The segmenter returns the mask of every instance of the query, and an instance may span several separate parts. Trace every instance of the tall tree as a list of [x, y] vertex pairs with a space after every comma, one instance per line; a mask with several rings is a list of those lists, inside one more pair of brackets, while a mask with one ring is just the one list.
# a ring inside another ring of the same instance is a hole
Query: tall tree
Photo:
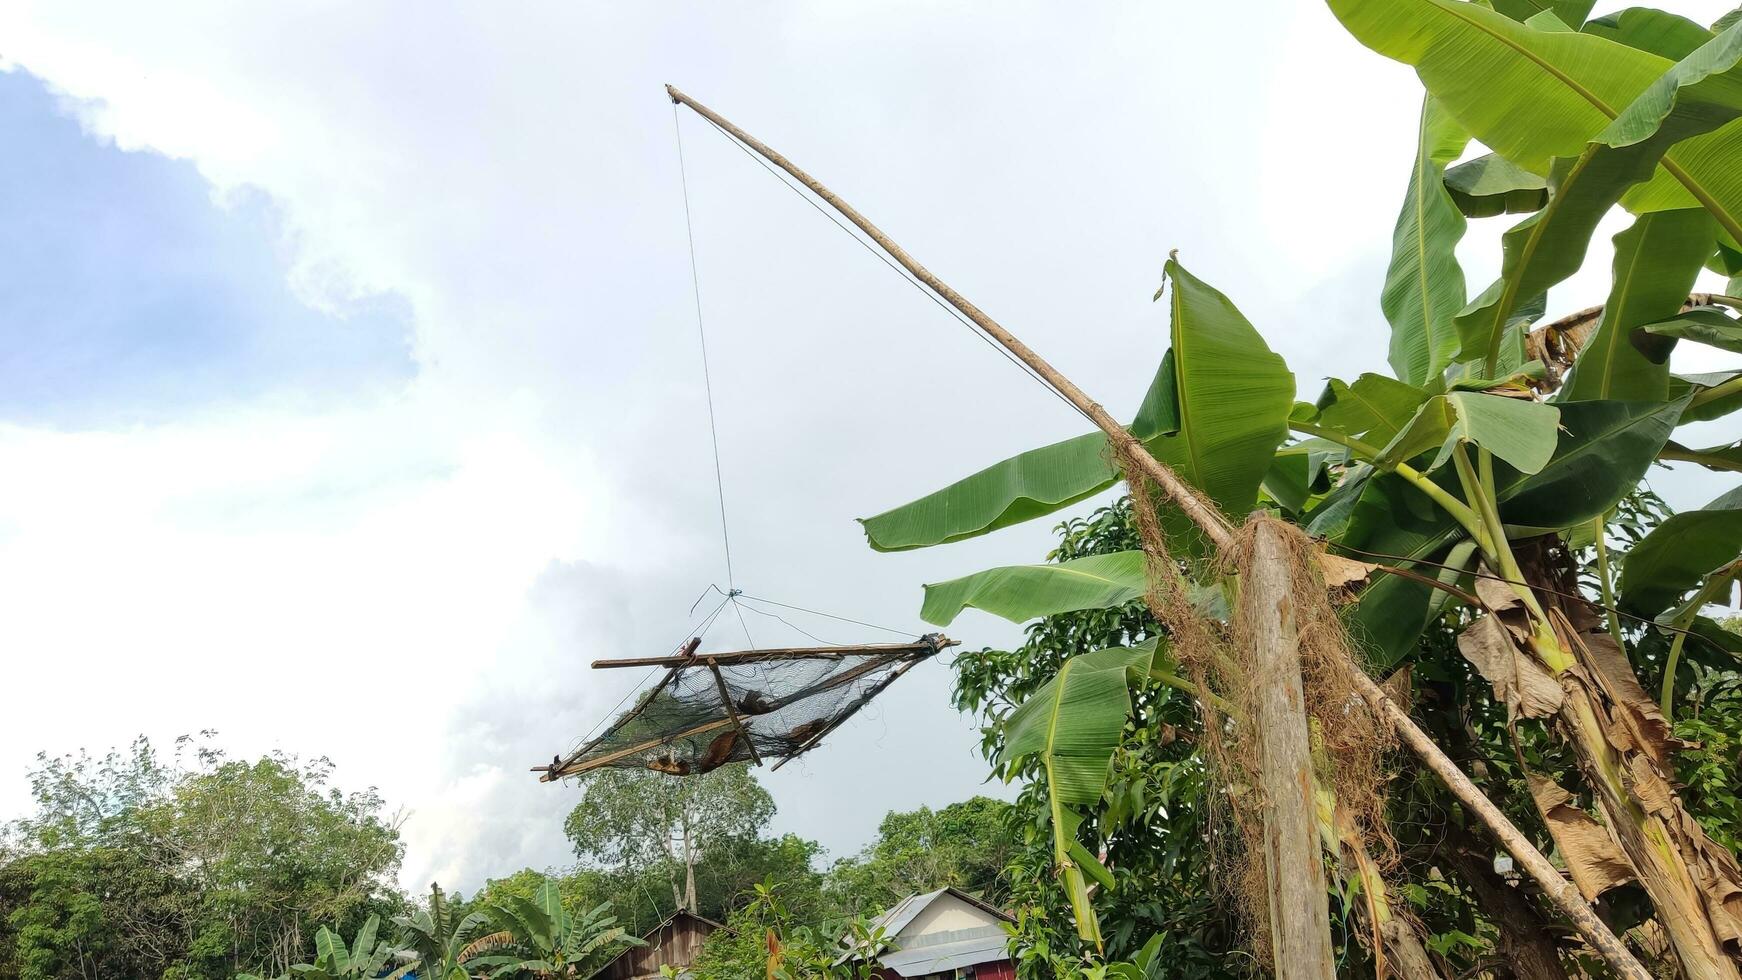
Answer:
[[584, 777], [584, 796], [565, 821], [565, 829], [578, 857], [627, 872], [637, 868], [658, 868], [665, 876], [677, 908], [698, 910], [697, 868], [710, 857], [727, 855], [733, 843], [756, 839], [772, 817], [775, 808], [772, 799], [743, 765], [729, 765], [702, 776], [673, 777], [651, 771], [603, 769]]

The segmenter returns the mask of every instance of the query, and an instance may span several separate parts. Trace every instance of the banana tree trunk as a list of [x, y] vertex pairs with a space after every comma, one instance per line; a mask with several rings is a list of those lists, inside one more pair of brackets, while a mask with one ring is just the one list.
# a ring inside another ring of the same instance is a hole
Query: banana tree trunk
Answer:
[[[1583, 601], [1564, 598], [1577, 593], [1544, 563], [1531, 561], [1524, 573], [1546, 614], [1546, 622], [1538, 621], [1529, 642], [1532, 652], [1558, 675], [1565, 695], [1558, 712], [1557, 726], [1574, 751], [1604, 825], [1631, 875], [1648, 894], [1686, 980], [1739, 980], [1734, 944], [1742, 937], [1742, 870], [1728, 851], [1708, 838], [1683, 805], [1674, 788], [1672, 754], [1678, 743], [1618, 645], [1604, 630], [1596, 611]], [[1596, 890], [1618, 882], [1614, 873], [1597, 872], [1579, 882], [1581, 889]]]

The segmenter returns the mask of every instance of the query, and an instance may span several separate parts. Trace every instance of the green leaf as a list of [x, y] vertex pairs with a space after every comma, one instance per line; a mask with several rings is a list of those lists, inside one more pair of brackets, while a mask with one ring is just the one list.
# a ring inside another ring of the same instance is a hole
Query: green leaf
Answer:
[[330, 973], [341, 974], [349, 970], [349, 953], [341, 937], [324, 925], [317, 930], [315, 937], [315, 945], [318, 959], [324, 961], [325, 967]]
[[1057, 674], [1021, 703], [1005, 722], [1005, 743], [998, 757], [1000, 764], [1010, 768], [1028, 757], [1037, 757], [1047, 771], [1049, 789], [1062, 804], [1091, 807], [1102, 799], [1111, 766], [1111, 759], [1130, 711], [1129, 684], [1132, 671], [1146, 671], [1155, 653], [1155, 642], [1130, 648], [1112, 648], [1074, 656], [1064, 662]]
[[1419, 388], [1378, 374], [1363, 374], [1351, 385], [1337, 379], [1329, 379], [1317, 402], [1318, 424], [1376, 445], [1384, 446], [1408, 423], [1429, 396]]
[[1470, 218], [1490, 217], [1503, 214], [1535, 212], [1547, 202], [1548, 186], [1545, 178], [1519, 167], [1503, 157], [1490, 153], [1450, 168], [1445, 173], [1445, 186], [1459, 212]]
[[1086, 557], [1055, 564], [1008, 566], [986, 570], [942, 583], [927, 585], [920, 618], [937, 626], [949, 625], [963, 609], [971, 607], [1017, 622], [1058, 613], [1117, 606], [1143, 595], [1147, 587], [1144, 557], [1138, 550]]
[[[900, 551], [963, 540], [1052, 513], [1112, 487], [1119, 477], [1103, 433], [1093, 432], [1035, 449], [998, 463], [910, 503], [860, 521], [873, 550]], [[1178, 429], [1173, 351], [1167, 351], [1129, 430], [1142, 440]]]
[[[1719, 394], [1714, 397], [1708, 397], [1708, 392], [1727, 385], [1734, 385], [1738, 377], [1742, 377], [1742, 372], [1731, 371], [1681, 376], [1672, 376], [1671, 387], [1673, 396], [1688, 395], [1692, 400], [1683, 401], [1686, 406], [1677, 424], [1714, 420], [1742, 408], [1742, 388], [1725, 388], [1726, 394]], [[1697, 405], [1693, 401], [1706, 398]]]
[[[1255, 329], [1223, 294], [1211, 288], [1170, 258], [1164, 270], [1170, 282], [1171, 337], [1177, 377], [1178, 430], [1148, 442], [1157, 458], [1170, 466], [1187, 482], [1204, 493], [1223, 513], [1243, 517], [1256, 503], [1258, 490], [1276, 449], [1288, 436], [1287, 419], [1293, 405], [1294, 380], [1281, 357], [1272, 352]], [[1198, 535], [1188, 533], [1189, 523], [1172, 507], [1163, 511], [1164, 527], [1188, 552], [1198, 545]]]
[[[354, 967], [366, 966], [372, 961], [377, 950], [376, 942], [380, 921], [378, 916], [370, 915], [354, 936], [350, 952]], [[369, 968], [367, 973], [371, 976], [378, 971], [378, 964], [373, 968]]]
[[1497, 493], [1502, 518], [1509, 526], [1556, 531], [1587, 522], [1610, 509], [1636, 486], [1667, 441], [1692, 394], [1685, 390], [1667, 402], [1597, 401], [1559, 403], [1561, 434], [1553, 457], [1540, 472], [1523, 479], [1512, 477], [1506, 468], [1497, 468]]
[[[1596, 401], [1559, 405], [1561, 430], [1553, 458], [1536, 474], [1528, 476], [1500, 462], [1495, 467], [1496, 492], [1504, 522], [1522, 528], [1557, 530], [1581, 524], [1608, 510], [1635, 486], [1665, 444], [1692, 391], [1683, 391], [1679, 398], [1663, 403]], [[1402, 565], [1435, 557], [1465, 536], [1454, 520], [1408, 483], [1393, 474], [1375, 474], [1338, 489], [1307, 529], [1355, 551], [1353, 557]], [[1432, 590], [1422, 583], [1382, 574], [1360, 594], [1345, 621], [1376, 667], [1387, 667], [1408, 655], [1414, 648], [1427, 619]], [[1446, 469], [1434, 478], [1441, 486], [1456, 492], [1456, 476]]]
[[1068, 807], [1097, 805], [1105, 792], [1113, 756], [1130, 712], [1129, 688], [1134, 674], [1147, 672], [1158, 653], [1159, 637], [1130, 648], [1112, 648], [1070, 657], [1051, 678], [1020, 704], [1005, 721], [1005, 741], [997, 760], [1009, 771], [1023, 759], [1037, 756], [1044, 769], [1055, 834], [1055, 857], [1063, 871], [1079, 934], [1085, 941], [1098, 942], [1100, 933], [1083, 877], [1085, 871], [1112, 888], [1106, 869], [1082, 848], [1075, 835], [1082, 817]]
[[[1728, 31], [1680, 63], [1591, 34], [1534, 30], [1480, 6], [1455, 0], [1330, 0], [1333, 11], [1357, 39], [1380, 53], [1415, 66], [1426, 87], [1474, 138], [1528, 170], [1549, 175], [1555, 158], [1581, 158], [1592, 140], [1614, 149], [1650, 142], [1647, 151], [1662, 154], [1663, 166], [1627, 194], [1625, 204], [1637, 213], [1705, 205], [1733, 239], [1742, 239], [1742, 168], [1736, 165], [1742, 129], [1723, 108], [1739, 94], [1727, 82], [1705, 83], [1730, 68], [1736, 38]], [[1608, 127], [1625, 119], [1627, 124], [1611, 132]]]
[[1392, 255], [1380, 305], [1392, 329], [1389, 360], [1398, 378], [1416, 388], [1438, 379], [1457, 351], [1458, 341], [1451, 321], [1466, 302], [1464, 277], [1454, 252], [1465, 231], [1465, 220], [1445, 186], [1446, 167], [1460, 156], [1470, 138], [1431, 96], [1426, 96], [1421, 111], [1416, 152], [1404, 203], [1394, 227]]
[[1672, 441], [1667, 443], [1662, 454], [1662, 459], [1692, 462], [1714, 471], [1742, 471], [1742, 442], [1715, 446], [1703, 449], [1690, 449]]
[[1651, 617], [1673, 605], [1680, 595], [1697, 587], [1706, 576], [1742, 555], [1742, 486], [1715, 499], [1700, 510], [1672, 515], [1630, 550], [1625, 559], [1619, 584], [1621, 607], [1632, 614]]
[[[1645, 333], [1652, 336], [1692, 341], [1732, 352], [1742, 353], [1742, 323], [1719, 310], [1711, 308], [1700, 308], [1687, 311], [1674, 318], [1647, 324], [1643, 327]], [[1662, 354], [1667, 361], [1667, 349]]]
[[1426, 469], [1436, 469], [1449, 460], [1457, 442], [1477, 444], [1524, 473], [1536, 473], [1546, 465], [1556, 449], [1559, 412], [1554, 406], [1534, 401], [1467, 391], [1455, 391], [1429, 399], [1399, 434], [1385, 448], [1376, 464], [1385, 468], [1437, 447], [1440, 451]]
[[1666, 359], [1646, 357], [1631, 340], [1635, 328], [1675, 315], [1686, 300], [1705, 258], [1712, 252], [1717, 227], [1701, 208], [1646, 213], [1614, 238], [1613, 282], [1596, 331], [1579, 355], [1560, 395], [1565, 400], [1621, 399], [1626, 400], [1662, 400], [1668, 396], [1669, 377]]
[[1494, 8], [1507, 16], [1522, 22], [1547, 14], [1560, 24], [1563, 29], [1575, 29], [1582, 23], [1594, 4], [1594, 0], [1497, 0], [1493, 4]]
[[1588, 241], [1601, 219], [1620, 198], [1626, 188], [1650, 175], [1656, 159], [1648, 154], [1604, 152], [1596, 144], [1575, 159], [1558, 161], [1550, 178], [1549, 198], [1544, 207], [1509, 230], [1502, 238], [1503, 256], [1501, 277], [1455, 318], [1460, 340], [1459, 360], [1482, 360], [1498, 366], [1504, 337], [1514, 311], [1523, 302], [1544, 296], [1549, 288], [1575, 273], [1583, 263]]
[[1687, 18], [1654, 8], [1632, 7], [1594, 19], [1585, 24], [1580, 30], [1675, 61], [1683, 59], [1713, 38], [1714, 32]]

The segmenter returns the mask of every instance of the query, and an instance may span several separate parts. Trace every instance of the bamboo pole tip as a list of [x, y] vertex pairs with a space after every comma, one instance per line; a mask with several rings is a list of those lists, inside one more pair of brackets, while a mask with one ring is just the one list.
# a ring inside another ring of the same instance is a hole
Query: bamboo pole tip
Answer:
[[682, 93], [673, 85], [668, 83], [664, 86], [666, 92], [674, 104], [682, 101]]

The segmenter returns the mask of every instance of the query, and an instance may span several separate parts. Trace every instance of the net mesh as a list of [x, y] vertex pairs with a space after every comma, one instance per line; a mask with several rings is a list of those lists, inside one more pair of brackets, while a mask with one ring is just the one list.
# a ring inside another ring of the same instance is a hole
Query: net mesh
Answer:
[[942, 635], [931, 634], [914, 643], [858, 647], [799, 648], [728, 654], [689, 654], [596, 738], [543, 769], [546, 781], [605, 767], [645, 768], [677, 775], [697, 775], [735, 761], [784, 761], [808, 750], [904, 672], [950, 644]]

